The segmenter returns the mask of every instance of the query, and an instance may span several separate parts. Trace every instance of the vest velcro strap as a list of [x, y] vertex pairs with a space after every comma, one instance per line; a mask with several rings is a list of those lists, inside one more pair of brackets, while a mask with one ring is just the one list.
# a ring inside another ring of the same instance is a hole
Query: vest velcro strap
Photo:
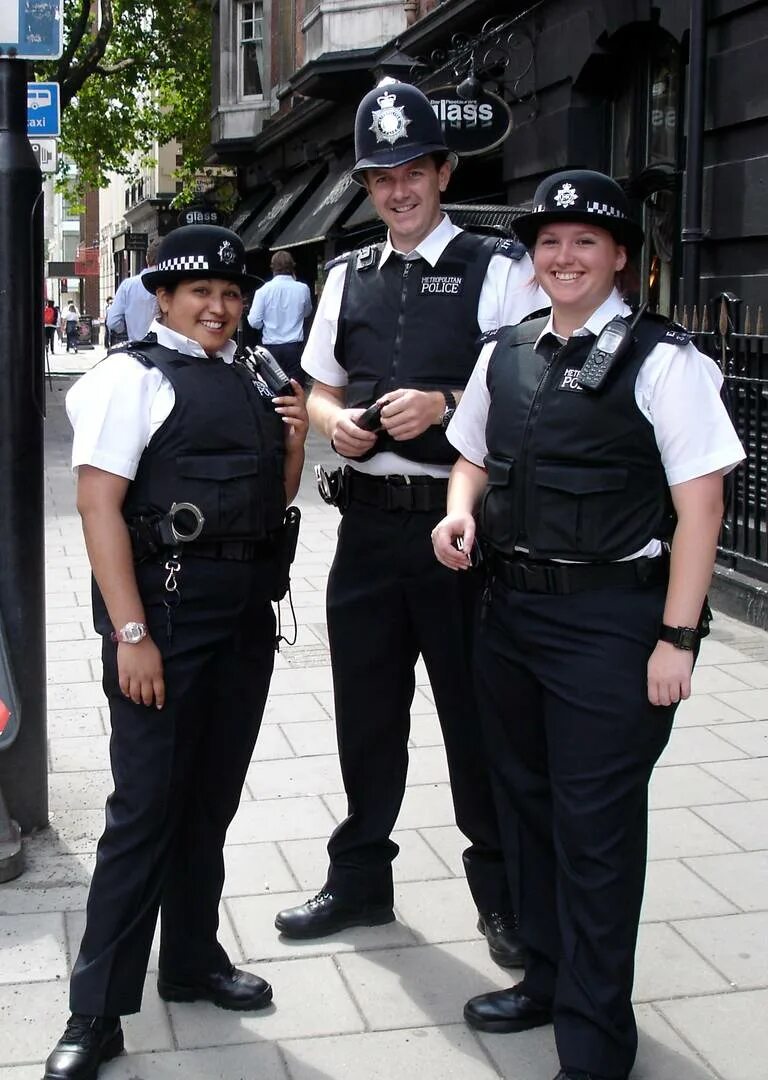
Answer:
[[400, 475], [372, 476], [352, 470], [348, 473], [350, 502], [356, 501], [387, 511], [407, 511], [428, 512], [436, 510], [444, 510], [446, 505], [448, 480], [424, 476], [404, 476]]
[[565, 564], [517, 558], [510, 559], [493, 551], [489, 558], [490, 574], [510, 588], [518, 591], [542, 593], [563, 594], [606, 588], [639, 588], [659, 585], [667, 582], [669, 571], [669, 560], [666, 554], [651, 558], [643, 557], [622, 562], [582, 564]]

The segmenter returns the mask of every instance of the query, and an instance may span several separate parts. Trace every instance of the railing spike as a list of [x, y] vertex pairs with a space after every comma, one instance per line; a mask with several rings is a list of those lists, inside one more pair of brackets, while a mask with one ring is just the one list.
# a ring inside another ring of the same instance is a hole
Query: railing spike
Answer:
[[672, 317], [672, 321], [679, 324], [678, 306], [675, 304], [673, 308]]
[[759, 305], [758, 307], [755, 332], [757, 336], [765, 336], [763, 313], [762, 305]]
[[705, 305], [703, 311], [701, 323], [701, 331], [704, 333], [709, 333], [710, 329], [709, 322], [709, 309], [707, 305]]
[[688, 310], [687, 305], [683, 307], [682, 323], [683, 327], [687, 330], [689, 329], [689, 325]]
[[746, 336], [751, 334], [751, 313], [748, 304], [745, 308], [745, 311], [743, 323], [743, 332]]
[[728, 310], [724, 297], [721, 301], [718, 323], [719, 334], [724, 337], [728, 334]]
[[698, 333], [699, 329], [699, 321], [698, 310], [696, 305], [694, 305], [693, 309], [691, 327], [691, 333]]

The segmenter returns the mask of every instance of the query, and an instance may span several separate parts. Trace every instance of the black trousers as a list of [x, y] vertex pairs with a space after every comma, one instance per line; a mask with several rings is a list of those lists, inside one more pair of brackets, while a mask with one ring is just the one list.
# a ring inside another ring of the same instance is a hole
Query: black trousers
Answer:
[[562, 1065], [618, 1080], [627, 1077], [635, 1058], [638, 1037], [631, 1003], [636, 939], [644, 885], [647, 835], [647, 788], [652, 768], [669, 738], [675, 707], [654, 707], [647, 700], [646, 667], [657, 638], [664, 602], [665, 587], [592, 591], [563, 596], [517, 592], [496, 581], [489, 606], [483, 610], [476, 648], [478, 699], [489, 748], [506, 857], [518, 890], [515, 898], [522, 937], [531, 953], [522, 988], [535, 1000], [553, 1003], [556, 1042]]
[[112, 729], [110, 749], [115, 790], [106, 803], [106, 830], [101, 838], [87, 905], [86, 929], [71, 980], [71, 1011], [95, 1015], [120, 1015], [138, 1012], [157, 916], [161, 910], [160, 969], [166, 973], [188, 975], [227, 970], [229, 961], [217, 940], [218, 908], [224, 877], [222, 850], [228, 825], [235, 813], [261, 721], [273, 665], [275, 623], [269, 599], [272, 564], [183, 558], [178, 577], [182, 600], [173, 613], [172, 638], [168, 640], [163, 584], [167, 573], [160, 562], [138, 565], [137, 576], [151, 635], [163, 654], [167, 701], [162, 710], [135, 704], [122, 696], [117, 680], [116, 647], [109, 639], [110, 628], [99, 592], [94, 595], [95, 626], [103, 634], [104, 689], [109, 701]]
[[303, 387], [306, 383], [307, 375], [301, 367], [301, 358], [304, 347], [303, 341], [276, 344], [265, 344], [265, 346], [273, 355], [288, 376], [299, 382]]
[[353, 902], [391, 904], [393, 895], [391, 863], [399, 849], [390, 837], [405, 793], [411, 708], [415, 685], [414, 667], [420, 653], [427, 668], [444, 737], [457, 824], [471, 843], [463, 855], [468, 881], [477, 906], [482, 912], [510, 910], [509, 894], [472, 685], [471, 667], [472, 633], [477, 597], [475, 575], [452, 573], [434, 559], [429, 533], [443, 513], [386, 511], [355, 503], [343, 514], [335, 559], [329, 576], [327, 604], [339, 751], [349, 815], [330, 837], [328, 886]]

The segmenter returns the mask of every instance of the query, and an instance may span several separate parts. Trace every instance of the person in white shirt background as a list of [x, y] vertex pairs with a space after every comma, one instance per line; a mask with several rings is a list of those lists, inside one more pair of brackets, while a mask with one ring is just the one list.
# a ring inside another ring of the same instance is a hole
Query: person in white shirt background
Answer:
[[276, 251], [269, 262], [273, 278], [256, 291], [248, 316], [248, 323], [255, 329], [261, 331], [261, 342], [272, 353], [287, 375], [304, 385], [306, 376], [301, 366], [301, 358], [307, 321], [312, 316], [312, 302], [309, 287], [304, 283], [296, 280], [294, 259], [289, 251]]
[[678, 702], [690, 695], [692, 666], [709, 617], [706, 601], [723, 510], [723, 479], [745, 456], [719, 394], [724, 379], [714, 362], [697, 351], [686, 332], [659, 316], [631, 312], [620, 293], [630, 260], [642, 247], [643, 234], [618, 183], [600, 173], [572, 169], [544, 179], [535, 193], [532, 212], [515, 220], [515, 229], [532, 254], [536, 278], [553, 303], [549, 316], [501, 329], [484, 348], [446, 435], [460, 455], [451, 475], [447, 515], [433, 530], [434, 553], [443, 565], [465, 577], [479, 533], [487, 578], [476, 642], [476, 686], [510, 877], [518, 882], [520, 935], [528, 954], [523, 980], [513, 987], [470, 998], [463, 1013], [470, 1027], [509, 1034], [553, 1022], [561, 1069], [556, 1080], [626, 1080], [635, 1061], [637, 1030], [631, 1003], [636, 938], [643, 894], [647, 835], [647, 789], [652, 769], [668, 740]]

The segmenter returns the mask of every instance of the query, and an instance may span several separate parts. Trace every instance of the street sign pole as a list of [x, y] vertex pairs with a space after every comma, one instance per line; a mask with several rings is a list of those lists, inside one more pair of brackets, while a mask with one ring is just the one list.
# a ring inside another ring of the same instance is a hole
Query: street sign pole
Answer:
[[41, 174], [27, 136], [27, 64], [21, 60], [0, 58], [0, 343], [0, 616], [5, 629], [8, 662], [17, 692], [20, 728], [12, 746], [0, 754], [0, 785], [11, 815], [25, 832], [48, 825], [45, 695], [43, 469], [44, 366], [43, 333], [43, 215]]

